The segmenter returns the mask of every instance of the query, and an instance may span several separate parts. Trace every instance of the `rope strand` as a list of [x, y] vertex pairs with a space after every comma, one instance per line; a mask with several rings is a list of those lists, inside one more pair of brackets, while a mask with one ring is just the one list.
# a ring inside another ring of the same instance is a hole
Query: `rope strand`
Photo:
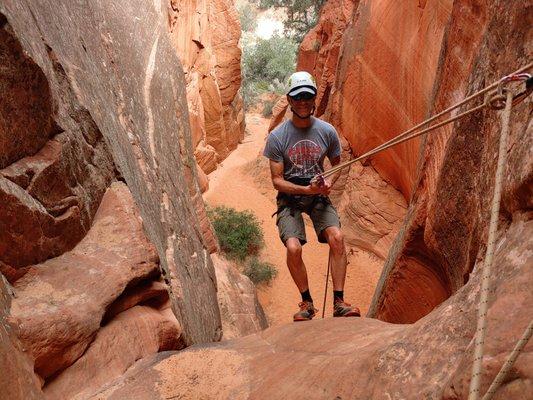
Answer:
[[506, 378], [510, 370], [516, 359], [531, 337], [533, 332], [533, 320], [531, 320], [528, 326], [510, 354], [495, 378], [482, 400], [491, 400], [496, 391], [501, 385]]
[[488, 86], [472, 94], [454, 105], [423, 121], [417, 125], [358, 157], [338, 165], [323, 173], [314, 178], [325, 178], [350, 165], [356, 162], [385, 150], [397, 144], [399, 144], [445, 125], [487, 106], [490, 102], [486, 101], [481, 105], [475, 107], [465, 112], [440, 123], [415, 133], [418, 129], [434, 121], [444, 115], [449, 113], [476, 98], [496, 88], [504, 82], [511, 80], [510, 78], [519, 75], [533, 67], [533, 62], [530, 63], [510, 74], [494, 82]]
[[491, 270], [494, 252], [500, 205], [502, 183], [507, 153], [507, 141], [509, 130], [509, 125], [512, 107], [513, 93], [509, 90], [506, 94], [506, 103], [505, 108], [502, 114], [502, 128], [499, 146], [499, 153], [496, 174], [489, 229], [487, 248], [483, 265], [482, 285], [481, 290], [476, 334], [473, 366], [469, 394], [469, 400], [478, 400], [483, 357], [483, 350], [486, 327], [487, 313], [491, 287]]

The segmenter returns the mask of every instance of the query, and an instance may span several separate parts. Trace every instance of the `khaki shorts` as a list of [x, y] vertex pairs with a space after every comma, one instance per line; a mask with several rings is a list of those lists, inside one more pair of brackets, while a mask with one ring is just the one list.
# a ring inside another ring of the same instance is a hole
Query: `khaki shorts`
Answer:
[[[285, 207], [278, 212], [276, 222], [281, 240], [285, 244], [288, 239], [292, 237], [298, 238], [302, 246], [307, 242], [306, 238], [305, 227], [302, 215], [303, 211], [297, 208]], [[308, 214], [312, 221], [319, 243], [327, 243], [325, 236], [324, 238], [323, 232], [327, 227], [334, 226], [340, 228], [341, 224], [336, 210], [330, 202], [326, 203], [319, 201]]]

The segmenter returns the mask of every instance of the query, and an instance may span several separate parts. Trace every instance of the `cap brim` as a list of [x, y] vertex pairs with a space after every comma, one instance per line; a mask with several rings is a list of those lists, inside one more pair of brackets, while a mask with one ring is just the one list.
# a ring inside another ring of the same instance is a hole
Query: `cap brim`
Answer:
[[315, 95], [316, 95], [316, 91], [313, 88], [309, 87], [298, 87], [300, 88], [296, 88], [288, 93], [289, 96], [295, 96], [300, 93], [305, 92]]

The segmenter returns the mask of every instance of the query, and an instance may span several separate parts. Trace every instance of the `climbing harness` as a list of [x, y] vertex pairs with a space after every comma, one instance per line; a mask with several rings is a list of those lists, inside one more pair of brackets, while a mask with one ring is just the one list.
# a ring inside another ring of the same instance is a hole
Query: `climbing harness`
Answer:
[[[286, 208], [289, 208], [291, 216], [294, 216], [296, 209], [310, 214], [317, 205], [321, 203], [326, 206], [331, 204], [331, 200], [326, 196], [320, 195], [296, 195], [279, 192], [276, 198], [277, 202], [277, 208], [276, 212], [272, 214], [272, 218]], [[300, 186], [306, 186], [310, 184], [311, 178], [303, 178], [293, 177], [286, 179], [290, 182]]]
[[[491, 284], [490, 277], [499, 212], [502, 182], [507, 152], [507, 141], [512, 107], [526, 98], [533, 90], [533, 77], [525, 72], [533, 67], [532, 62], [475, 93], [469, 96], [462, 101], [452, 106], [358, 157], [336, 166], [314, 177], [311, 181], [320, 185], [324, 183], [324, 179], [347, 167], [356, 162], [383, 151], [391, 147], [430, 132], [438, 128], [455, 121], [486, 107], [498, 110], [503, 109], [502, 116], [502, 128], [499, 146], [499, 152], [491, 214], [487, 247], [483, 264], [482, 286], [480, 296], [480, 302], [475, 339], [474, 358], [469, 393], [469, 400], [478, 400], [480, 381], [482, 370], [484, 337], [486, 332], [486, 321]], [[505, 378], [519, 354], [533, 333], [533, 319], [495, 378], [482, 400], [490, 400]], [[483, 103], [459, 114], [421, 130], [425, 126], [485, 93], [488, 93]], [[511, 89], [506, 87], [510, 82], [520, 82], [524, 84], [524, 90], [514, 96]], [[330, 252], [326, 282], [326, 292], [331, 262], [331, 254]], [[322, 317], [324, 317], [326, 295], [325, 293]]]

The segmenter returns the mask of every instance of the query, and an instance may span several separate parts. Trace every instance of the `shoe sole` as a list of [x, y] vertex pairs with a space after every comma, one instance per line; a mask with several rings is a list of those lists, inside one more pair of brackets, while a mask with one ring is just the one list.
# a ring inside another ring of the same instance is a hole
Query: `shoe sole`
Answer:
[[358, 312], [354, 311], [351, 311], [343, 315], [334, 315], [334, 317], [359, 317], [362, 315]]
[[293, 322], [309, 321], [312, 320], [312, 319], [314, 316], [310, 318], [293, 318]]

